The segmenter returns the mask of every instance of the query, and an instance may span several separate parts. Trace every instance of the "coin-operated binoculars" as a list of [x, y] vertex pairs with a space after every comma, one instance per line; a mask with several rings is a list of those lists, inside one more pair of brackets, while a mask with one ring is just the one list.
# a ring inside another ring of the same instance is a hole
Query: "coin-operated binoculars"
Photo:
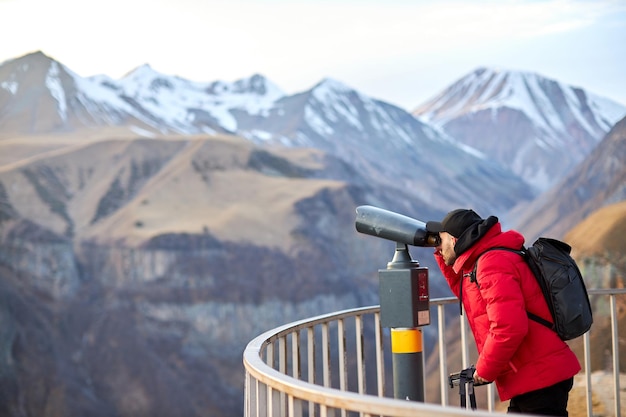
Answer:
[[359, 206], [356, 210], [356, 231], [396, 242], [396, 249], [392, 260], [387, 264], [387, 268], [379, 270], [380, 318], [382, 327], [390, 327], [393, 368], [394, 398], [424, 402], [424, 370], [423, 337], [420, 327], [430, 324], [428, 268], [419, 266], [419, 262], [411, 258], [407, 245], [426, 247], [434, 247], [440, 244], [438, 234], [427, 233], [425, 223], [403, 215], [371, 206]]

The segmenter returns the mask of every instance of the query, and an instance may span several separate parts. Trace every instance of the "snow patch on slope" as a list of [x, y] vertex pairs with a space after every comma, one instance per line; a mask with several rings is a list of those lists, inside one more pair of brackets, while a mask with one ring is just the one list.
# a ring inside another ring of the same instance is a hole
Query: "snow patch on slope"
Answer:
[[62, 120], [65, 121], [67, 120], [67, 104], [65, 94], [59, 75], [60, 73], [58, 64], [56, 62], [52, 62], [48, 71], [46, 75], [45, 84], [49, 90], [52, 96], [57, 102], [57, 107], [58, 113]]

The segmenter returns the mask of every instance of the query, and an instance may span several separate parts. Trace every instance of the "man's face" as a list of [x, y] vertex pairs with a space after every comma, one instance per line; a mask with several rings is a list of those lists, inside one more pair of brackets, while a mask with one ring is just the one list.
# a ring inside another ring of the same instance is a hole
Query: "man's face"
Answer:
[[441, 239], [441, 244], [437, 248], [441, 253], [445, 262], [447, 266], [453, 265], [457, 257], [456, 256], [454, 249], [457, 239], [448, 233], [446, 232], [440, 232], [439, 235]]

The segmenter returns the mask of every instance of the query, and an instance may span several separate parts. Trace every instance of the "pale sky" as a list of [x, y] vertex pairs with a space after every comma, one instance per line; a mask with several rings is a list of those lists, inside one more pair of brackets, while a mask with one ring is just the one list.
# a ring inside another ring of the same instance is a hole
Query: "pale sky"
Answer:
[[411, 110], [480, 66], [537, 73], [564, 83], [576, 86], [626, 105], [626, 0], [235, 0], [0, 0], [0, 62], [40, 50], [82, 76], [105, 74], [117, 79], [138, 66], [148, 64], [158, 72], [200, 82], [231, 81], [261, 73], [289, 94], [306, 91], [325, 78], [335, 79], [367, 95]]

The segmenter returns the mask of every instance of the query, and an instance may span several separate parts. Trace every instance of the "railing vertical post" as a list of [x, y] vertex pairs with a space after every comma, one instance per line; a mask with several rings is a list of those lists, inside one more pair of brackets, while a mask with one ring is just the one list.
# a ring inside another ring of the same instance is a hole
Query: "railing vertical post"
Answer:
[[[291, 335], [291, 358], [292, 376], [297, 379], [301, 379], [301, 345], [301, 335], [299, 330], [295, 330]], [[302, 416], [302, 405], [301, 401], [295, 399], [290, 396], [289, 401], [290, 415]]]
[[[273, 394], [273, 390], [271, 386], [266, 386], [266, 416], [270, 417], [274, 415], [274, 407]], [[273, 368], [274, 368], [274, 347], [273, 343], [269, 343], [266, 349], [266, 364]]]
[[462, 365], [463, 369], [469, 368], [469, 364], [470, 360], [469, 358], [468, 339], [468, 325], [464, 315], [459, 316], [461, 332], [462, 356]]
[[251, 405], [253, 401], [252, 396], [253, 392], [251, 386], [250, 375], [246, 370], [245, 374], [244, 387], [245, 387], [244, 396], [244, 417], [250, 417], [252, 414], [252, 407]]
[[592, 399], [592, 387], [591, 376], [592, 370], [591, 365], [590, 342], [590, 336], [589, 331], [583, 335], [584, 347], [585, 378], [586, 384], [586, 404], [587, 416], [593, 416]]
[[615, 415], [617, 416], [621, 415], [620, 394], [620, 384], [619, 349], [618, 320], [617, 313], [616, 298], [615, 294], [611, 294], [610, 297], [611, 321], [612, 328], [613, 374], [616, 375], [614, 383]]
[[428, 284], [428, 268], [420, 267], [418, 262], [411, 259], [407, 245], [398, 242], [393, 260], [387, 264], [387, 270], [379, 270], [381, 320], [382, 326], [391, 328], [391, 343], [394, 391], [394, 398], [423, 402], [425, 398], [425, 387], [424, 368], [425, 358], [423, 352], [423, 335], [418, 326], [430, 324], [430, 314]]
[[363, 333], [363, 327], [362, 316], [358, 315], [355, 318], [355, 340], [356, 344], [357, 366], [357, 385], [358, 393], [363, 394], [366, 392], [366, 380], [365, 359]]
[[[314, 327], [308, 327], [307, 330], [307, 376], [309, 384], [315, 384], [315, 338]], [[315, 407], [314, 403], [309, 401], [308, 405], [309, 407], [309, 416], [314, 416]]]
[[385, 393], [385, 377], [384, 358], [384, 354], [382, 328], [380, 321], [380, 315], [378, 311], [374, 316], [375, 328], [376, 352], [377, 395], [380, 397], [383, 397]]
[[438, 331], [439, 357], [440, 379], [441, 403], [443, 406], [448, 405], [448, 384], [447, 377], [448, 373], [447, 362], [447, 355], [446, 346], [447, 348], [445, 333], [445, 315], [444, 304], [437, 305], [438, 315]]
[[321, 326], [322, 330], [322, 373], [323, 384], [326, 388], [331, 386], [331, 368], [330, 349], [329, 328], [329, 324], [324, 322]]
[[[278, 339], [278, 349], [279, 347], [278, 356], [278, 368], [281, 373], [287, 374], [287, 336], [284, 336]], [[285, 392], [279, 392], [278, 397], [278, 402], [280, 409], [280, 415], [286, 415], [286, 405], [287, 407]]]
[[[346, 340], [345, 333], [345, 324], [343, 319], [337, 320], [337, 331], [338, 353], [339, 365], [338, 363], [339, 381], [339, 389], [343, 391], [347, 391], [348, 384], [347, 375], [348, 375], [347, 362]], [[346, 410], [342, 408], [341, 412], [341, 416], [346, 417], [347, 415]]]
[[338, 348], [337, 346], [339, 365], [338, 363], [339, 381], [339, 388], [346, 392], [348, 383], [347, 378], [348, 371], [347, 368], [347, 353], [346, 348], [345, 325], [344, 320], [337, 320], [337, 338]]

